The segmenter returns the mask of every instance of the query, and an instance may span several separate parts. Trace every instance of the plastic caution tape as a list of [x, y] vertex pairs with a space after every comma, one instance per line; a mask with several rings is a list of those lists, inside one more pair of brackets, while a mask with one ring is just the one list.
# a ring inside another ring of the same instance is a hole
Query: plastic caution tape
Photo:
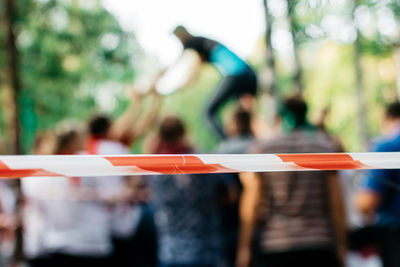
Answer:
[[0, 178], [18, 178], [36, 176], [58, 176], [77, 177], [100, 176], [145, 175], [174, 174], [217, 173], [257, 172], [290, 171], [329, 170], [362, 169], [400, 169], [400, 152], [377, 152], [375, 153], [337, 153], [315, 154], [217, 154], [153, 155], [72, 155], [24, 156], [0, 156]]

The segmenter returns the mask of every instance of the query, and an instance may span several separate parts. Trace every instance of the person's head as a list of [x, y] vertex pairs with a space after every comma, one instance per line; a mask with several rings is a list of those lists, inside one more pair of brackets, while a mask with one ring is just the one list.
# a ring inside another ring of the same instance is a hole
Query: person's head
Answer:
[[185, 135], [185, 128], [181, 119], [175, 116], [169, 116], [165, 118], [164, 118], [160, 125], [159, 132], [160, 141], [167, 143], [176, 143], [183, 139]]
[[231, 136], [252, 136], [253, 132], [251, 128], [251, 122], [252, 118], [251, 113], [239, 106], [233, 113], [229, 123], [227, 126], [227, 134]]
[[110, 120], [107, 116], [103, 115], [97, 115], [90, 120], [89, 125], [89, 134], [97, 138], [105, 138], [111, 125], [111, 121]]
[[191, 153], [193, 150], [189, 143], [187, 141], [185, 135], [186, 132], [185, 127], [182, 121], [179, 117], [175, 116], [166, 116], [162, 121], [159, 128], [158, 132], [158, 136], [154, 143], [153, 142], [152, 147], [150, 150], [151, 153], [160, 154], [170, 154]]
[[400, 102], [395, 102], [386, 106], [383, 123], [382, 124], [382, 129], [384, 133], [390, 133], [394, 130], [397, 130], [400, 125]]
[[179, 25], [174, 29], [173, 33], [180, 41], [183, 44], [185, 44], [187, 40], [191, 38], [192, 36], [192, 35], [184, 26], [180, 25]]
[[57, 135], [57, 139], [56, 154], [75, 154], [81, 151], [83, 151], [84, 148], [82, 135], [76, 130], [71, 129], [64, 132], [62, 132]]
[[290, 97], [285, 100], [280, 106], [278, 112], [278, 116], [280, 117], [283, 130], [289, 132], [299, 128], [303, 128], [309, 126], [309, 124], [306, 117], [308, 108], [306, 103], [299, 95], [294, 97]]

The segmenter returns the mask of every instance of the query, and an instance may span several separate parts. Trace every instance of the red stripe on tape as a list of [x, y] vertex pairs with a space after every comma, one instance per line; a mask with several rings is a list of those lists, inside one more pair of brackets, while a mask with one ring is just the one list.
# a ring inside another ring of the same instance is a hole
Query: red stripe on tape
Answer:
[[333, 154], [275, 154], [279, 157], [285, 162], [292, 162], [301, 167], [309, 169], [325, 170], [358, 169], [364, 169], [368, 167], [356, 159], [355, 161], [349, 154], [331, 153]]
[[140, 156], [130, 157], [124, 156], [126, 157], [103, 157], [110, 161], [113, 166], [135, 166], [146, 171], [155, 172], [163, 174], [180, 174], [187, 173], [185, 174], [202, 173], [212, 173], [225, 171], [226, 172], [231, 172], [235, 171], [224, 167], [219, 164], [206, 164], [197, 157], [195, 156], [150, 156], [152, 157]]
[[41, 169], [33, 169], [15, 170], [11, 169], [6, 165], [2, 162], [0, 160], [0, 177], [3, 178], [16, 178], [34, 176], [53, 176], [62, 177], [65, 175], [62, 175], [54, 173]]

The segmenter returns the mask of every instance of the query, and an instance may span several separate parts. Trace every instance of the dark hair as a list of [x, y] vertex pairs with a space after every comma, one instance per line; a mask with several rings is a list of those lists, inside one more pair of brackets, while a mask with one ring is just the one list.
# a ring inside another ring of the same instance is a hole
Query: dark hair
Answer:
[[69, 149], [72, 141], [79, 137], [79, 132], [75, 130], [70, 130], [57, 136], [56, 154], [62, 153]]
[[239, 135], [243, 136], [248, 135], [253, 135], [253, 133], [251, 127], [251, 113], [243, 109], [242, 107], [238, 107], [235, 111], [233, 115], [234, 122]]
[[108, 130], [109, 130], [111, 124], [110, 120], [107, 116], [103, 115], [97, 115], [90, 120], [89, 125], [89, 131], [91, 135], [98, 136], [102, 136], [106, 135]]
[[192, 34], [183, 26], [180, 25], [176, 27], [173, 32], [175, 36], [179, 39], [181, 43], [185, 45], [185, 44], [192, 36]]
[[185, 134], [185, 128], [181, 119], [175, 116], [167, 116], [161, 123], [159, 131], [159, 136], [162, 142], [173, 143], [179, 141]]
[[177, 25], [173, 31], [174, 34], [177, 35], [182, 35], [180, 34], [186, 35], [190, 35], [189, 31], [183, 26], [182, 25], [178, 25], [178, 27]]
[[306, 103], [301, 97], [297, 96], [293, 97], [290, 97], [286, 99], [280, 108], [279, 112], [278, 112], [281, 117], [284, 118], [288, 119], [293, 122], [295, 128], [307, 125], [307, 121], [306, 117], [308, 108]]
[[388, 105], [387, 104], [386, 111], [386, 116], [395, 119], [400, 119], [400, 102], [395, 102]]

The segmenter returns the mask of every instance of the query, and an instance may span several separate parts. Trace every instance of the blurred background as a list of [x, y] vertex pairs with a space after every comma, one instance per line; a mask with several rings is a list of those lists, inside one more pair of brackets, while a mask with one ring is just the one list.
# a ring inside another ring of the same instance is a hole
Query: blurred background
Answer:
[[[400, 4], [396, 1], [311, 0], [299, 1], [270, 0], [267, 5], [261, 1], [222, 0], [217, 2], [209, 0], [200, 2], [186, 1], [134, 1], [62, 0], [10, 1], [14, 6], [12, 15], [6, 8], [7, 1], [1, 1], [2, 17], [0, 31], [0, 79], [2, 108], [0, 115], [0, 129], [8, 152], [13, 153], [15, 134], [15, 108], [19, 109], [21, 153], [30, 153], [36, 132], [50, 128], [64, 118], [85, 120], [97, 110], [116, 116], [120, 114], [128, 102], [124, 89], [135, 82], [141, 83], [162, 68], [176, 60], [182, 48], [178, 40], [171, 35], [172, 28], [179, 23], [186, 25], [193, 33], [219, 40], [243, 58], [247, 59], [259, 74], [262, 94], [290, 95], [294, 84], [300, 88], [311, 108], [310, 119], [316, 122], [324, 109], [330, 109], [326, 125], [332, 133], [341, 137], [347, 151], [365, 151], [366, 140], [378, 134], [379, 122], [383, 103], [397, 99], [400, 85], [399, 14]], [[196, 90], [196, 98], [192, 98], [192, 90], [186, 90], [166, 97], [163, 110], [181, 115], [189, 126], [195, 143], [205, 151], [216, 146], [216, 140], [209, 131], [199, 123], [198, 111], [209, 96], [213, 87], [219, 82], [219, 77], [213, 68], [203, 68], [200, 79], [192, 86], [200, 89]], [[15, 48], [11, 48], [6, 41], [10, 26], [12, 30]], [[16, 57], [19, 65], [10, 64], [9, 57]], [[18, 84], [8, 75], [15, 70]]]
[[[155, 77], [177, 61], [184, 48], [172, 32], [177, 25], [185, 25], [194, 36], [204, 36], [219, 41], [247, 62], [256, 72], [258, 79], [257, 105], [254, 109], [256, 125], [254, 134], [257, 138], [272, 135], [276, 108], [281, 99], [297, 94], [303, 97], [309, 108], [308, 119], [341, 142], [342, 150], [352, 152], [366, 151], [371, 140], [381, 134], [381, 124], [386, 104], [400, 100], [400, 1], [393, 0], [159, 0], [0, 0], [0, 153], [5, 154], [74, 154], [82, 151], [82, 146], [72, 149], [72, 139], [83, 140], [77, 133], [58, 136], [58, 142], [65, 140], [65, 149], [59, 144], [59, 151], [43, 152], [35, 151], [35, 145], [52, 138], [49, 132], [59, 133], [69, 127], [75, 130], [85, 124], [96, 114], [105, 114], [116, 121], [139, 102], [138, 114], [152, 111], [163, 116], [173, 114], [183, 122], [173, 120], [180, 138], [186, 134], [198, 152], [215, 152], [221, 143], [205, 124], [205, 105], [213, 95], [214, 89], [223, 79], [216, 69], [207, 64], [202, 67], [198, 79], [186, 89], [161, 95], [162, 105], [139, 95], [151, 87]], [[13, 248], [1, 248], [21, 260], [22, 242], [22, 225], [19, 221], [21, 207], [25, 199], [20, 190], [20, 183], [11, 184], [14, 190], [10, 198], [16, 205], [10, 209], [17, 219], [12, 224], [16, 230], [12, 240]], [[148, 149], [148, 138], [157, 135], [157, 123], [148, 118], [147, 135], [136, 134], [133, 141], [120, 138], [121, 143], [128, 145], [130, 153], [160, 153], [166, 148], [157, 143]], [[358, 187], [359, 173], [344, 173], [343, 191], [347, 194], [344, 199], [349, 217], [349, 225], [362, 225], [360, 215], [352, 205], [352, 195]], [[147, 214], [148, 184], [139, 179], [129, 183], [136, 190], [134, 201], [130, 198], [128, 202], [145, 203], [142, 214]], [[231, 100], [219, 114], [222, 121], [227, 122], [237, 105]], [[231, 207], [237, 223], [239, 189], [235, 202]], [[192, 152], [192, 148], [183, 140], [181, 150], [171, 153]], [[381, 266], [376, 256], [370, 266]], [[198, 194], [199, 203], [208, 202]], [[103, 121], [104, 125], [109, 126], [110, 121]], [[241, 184], [236, 176], [234, 183]], [[156, 266], [152, 263], [142, 266]]]

